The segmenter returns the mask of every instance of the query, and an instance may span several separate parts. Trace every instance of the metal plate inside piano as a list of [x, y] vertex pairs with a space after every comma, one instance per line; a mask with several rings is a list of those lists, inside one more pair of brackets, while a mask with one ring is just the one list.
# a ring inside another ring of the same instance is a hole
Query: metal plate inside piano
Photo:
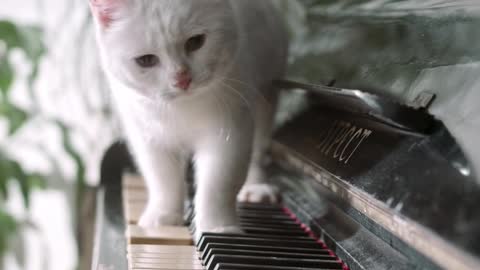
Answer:
[[420, 133], [427, 133], [435, 122], [433, 116], [427, 113], [425, 109], [430, 105], [435, 96], [433, 95], [429, 96], [424, 103], [412, 104], [402, 104], [386, 97], [359, 90], [338, 88], [329, 86], [302, 83], [285, 80], [274, 81], [274, 85], [280, 89], [296, 89], [305, 91], [309, 96], [309, 102], [325, 107], [334, 108], [339, 108], [344, 111], [352, 113], [358, 116], [368, 117], [387, 125], [408, 131]]
[[125, 176], [123, 183], [124, 210], [125, 222], [129, 223], [126, 234], [128, 243], [127, 254], [129, 269], [133, 270], [148, 269], [173, 269], [242, 270], [254, 269], [287, 270], [310, 269], [346, 269], [345, 265], [321, 241], [317, 240], [311, 235], [279, 205], [241, 204], [237, 209], [244, 233], [204, 233], [194, 247], [190, 231], [194, 232], [194, 215], [190, 208], [187, 212], [187, 222], [191, 227], [162, 227], [157, 229], [147, 230], [142, 229], [135, 225], [146, 202], [146, 191], [139, 177]]

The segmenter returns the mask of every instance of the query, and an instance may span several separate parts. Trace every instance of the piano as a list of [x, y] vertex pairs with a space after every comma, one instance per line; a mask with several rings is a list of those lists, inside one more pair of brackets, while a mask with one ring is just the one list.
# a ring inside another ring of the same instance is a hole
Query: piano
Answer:
[[458, 141], [458, 130], [450, 128], [457, 119], [458, 107], [478, 96], [478, 63], [480, 56], [478, 32], [480, 4], [473, 1], [353, 1], [288, 1], [284, 5], [292, 5], [288, 18], [291, 25], [301, 27], [302, 31], [293, 31], [292, 61], [289, 72], [290, 81], [275, 81], [276, 88], [282, 92], [277, 126], [266, 166], [270, 182], [282, 190], [282, 203], [277, 205], [239, 204], [237, 208], [244, 234], [205, 234], [196, 243], [191, 236], [194, 204], [185, 208], [185, 227], [144, 231], [134, 225], [145, 201], [145, 189], [141, 179], [137, 176], [126, 147], [122, 142], [112, 145], [105, 154], [101, 170], [101, 182], [96, 202], [96, 225], [92, 269], [104, 270], [143, 269], [291, 270], [324, 269], [378, 270], [389, 269], [442, 269], [465, 270], [480, 269], [480, 187], [478, 162], [465, 140]]
[[185, 227], [165, 227], [154, 230], [143, 230], [136, 225], [147, 198], [143, 180], [137, 175], [125, 145], [117, 142], [106, 153], [102, 164], [101, 187], [97, 200], [97, 223], [93, 269], [176, 269], [241, 270], [268, 269], [272, 270], [329, 269], [480, 269], [480, 189], [472, 166], [446, 127], [426, 111], [434, 96], [430, 95], [419, 97], [416, 104], [402, 105], [387, 98], [362, 91], [279, 80], [276, 85], [288, 94], [302, 95], [305, 101], [276, 131], [269, 155], [270, 162], [266, 165], [270, 183], [276, 185], [282, 192], [282, 203], [277, 205], [255, 204], [239, 204], [237, 208], [244, 233], [234, 234], [206, 233], [195, 243], [191, 236], [194, 229], [194, 205], [188, 204], [185, 210]]

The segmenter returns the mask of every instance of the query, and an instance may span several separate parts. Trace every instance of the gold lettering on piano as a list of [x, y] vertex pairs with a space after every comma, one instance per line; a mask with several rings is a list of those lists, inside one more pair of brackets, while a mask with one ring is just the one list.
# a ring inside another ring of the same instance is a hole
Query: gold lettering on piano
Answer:
[[321, 142], [315, 147], [324, 155], [332, 158], [342, 163], [347, 164], [351, 159], [360, 147], [373, 133], [373, 131], [369, 129], [359, 127], [349, 122], [337, 120], [332, 125], [324, 134]]

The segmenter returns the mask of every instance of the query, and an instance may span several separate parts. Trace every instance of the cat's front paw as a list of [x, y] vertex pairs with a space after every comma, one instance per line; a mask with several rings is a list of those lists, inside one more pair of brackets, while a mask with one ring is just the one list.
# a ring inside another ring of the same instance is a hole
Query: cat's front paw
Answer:
[[243, 187], [237, 197], [237, 201], [245, 203], [279, 203], [279, 191], [277, 187], [264, 183], [260, 184], [248, 184]]
[[159, 211], [146, 209], [142, 215], [139, 220], [138, 225], [143, 228], [157, 228], [163, 226], [180, 226], [184, 225], [184, 220], [183, 215], [174, 213], [166, 213]]

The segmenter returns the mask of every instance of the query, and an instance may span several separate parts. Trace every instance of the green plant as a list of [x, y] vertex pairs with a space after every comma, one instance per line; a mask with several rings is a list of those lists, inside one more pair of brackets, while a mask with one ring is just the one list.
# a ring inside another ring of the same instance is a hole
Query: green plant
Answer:
[[[74, 187], [75, 197], [72, 201], [73, 224], [78, 224], [81, 204], [85, 187], [85, 162], [80, 154], [74, 147], [72, 137], [72, 130], [69, 125], [54, 117], [46, 115], [38, 104], [34, 84], [39, 73], [40, 62], [46, 53], [46, 47], [43, 41], [43, 33], [39, 27], [31, 26], [21, 26], [9, 21], [0, 20], [0, 125], [6, 123], [8, 127], [7, 134], [0, 134], [0, 138], [4, 138], [8, 141], [15, 138], [23, 126], [31, 122], [47, 123], [57, 127], [62, 139], [58, 143], [62, 146], [65, 152], [71, 159], [76, 167], [74, 179], [75, 183]], [[2, 147], [6, 144], [0, 143], [0, 269], [2, 265], [2, 256], [9, 247], [10, 241], [18, 236], [22, 228], [31, 227], [31, 223], [23, 220], [17, 220], [6, 210], [5, 205], [9, 197], [9, 187], [12, 183], [20, 187], [25, 206], [28, 210], [31, 192], [37, 188], [45, 188], [47, 177], [41, 174], [28, 172], [24, 169], [20, 161], [13, 160]], [[30, 65], [26, 83], [31, 106], [27, 110], [18, 106], [12, 101], [12, 85], [17, 81], [14, 64], [11, 55], [16, 52], [21, 52]], [[63, 183], [62, 190], [67, 189], [68, 184]], [[58, 164], [53, 164], [54, 168]]]
[[[32, 116], [30, 113], [15, 105], [11, 100], [11, 87], [15, 80], [15, 70], [10, 58], [11, 54], [18, 49], [24, 54], [30, 63], [31, 67], [28, 79], [29, 93], [33, 96], [33, 83], [38, 73], [40, 59], [46, 50], [42, 40], [42, 31], [38, 27], [24, 26], [20, 26], [8, 21], [0, 21], [0, 121], [5, 120], [8, 126], [7, 140], [15, 136], [20, 129], [28, 120]], [[0, 258], [7, 249], [10, 239], [17, 233], [22, 221], [17, 220], [9, 213], [5, 210], [5, 203], [9, 197], [9, 186], [12, 182], [17, 184], [20, 188], [22, 194], [25, 207], [28, 208], [30, 200], [30, 194], [33, 189], [37, 188], [44, 187], [45, 183], [44, 177], [39, 174], [26, 172], [20, 163], [12, 159], [2, 150], [0, 144]], [[0, 136], [5, 137], [1, 133]]]

